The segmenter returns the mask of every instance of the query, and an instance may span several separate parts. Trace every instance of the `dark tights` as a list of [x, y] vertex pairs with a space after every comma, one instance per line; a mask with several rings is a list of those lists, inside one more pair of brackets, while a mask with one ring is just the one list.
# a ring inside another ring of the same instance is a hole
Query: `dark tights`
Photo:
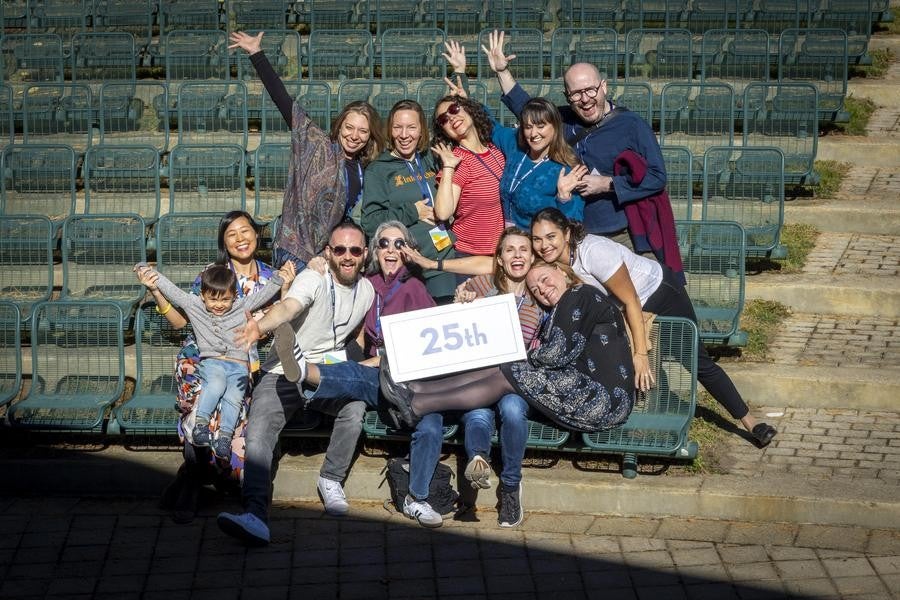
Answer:
[[431, 413], [452, 410], [466, 411], [493, 405], [503, 396], [515, 391], [513, 387], [503, 374], [499, 367], [490, 367], [423, 381], [413, 382], [410, 386], [414, 393], [411, 402], [413, 411], [420, 416]]

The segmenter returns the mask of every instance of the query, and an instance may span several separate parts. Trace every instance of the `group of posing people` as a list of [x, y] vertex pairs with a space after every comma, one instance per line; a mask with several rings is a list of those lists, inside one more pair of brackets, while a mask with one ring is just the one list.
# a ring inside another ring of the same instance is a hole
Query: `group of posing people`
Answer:
[[[591, 64], [577, 63], [565, 73], [567, 107], [529, 97], [511, 76], [502, 33], [492, 33], [484, 50], [504, 92], [503, 101], [520, 119], [516, 130], [500, 126], [482, 105], [465, 97], [465, 50], [451, 40], [444, 55], [456, 75], [428, 123], [422, 107], [409, 99], [395, 104], [383, 128], [376, 110], [365, 101], [348, 104], [326, 134], [291, 97], [260, 49], [261, 36], [234, 32], [231, 43], [245, 51], [292, 131], [292, 155], [274, 258], [278, 271], [256, 259], [258, 228], [249, 214], [237, 210], [224, 216], [219, 231], [219, 260], [201, 272], [190, 295], [145, 264], [135, 270], [157, 301], [157, 310], [177, 329], [190, 320], [194, 333], [179, 355], [176, 371], [186, 461], [162, 499], [178, 522], [193, 519], [200, 487], [223, 472], [240, 481], [245, 513], [220, 513], [217, 524], [227, 533], [253, 546], [269, 542], [268, 518], [278, 437], [286, 424], [298, 411], [318, 411], [335, 417], [317, 488], [328, 514], [343, 515], [350, 510], [343, 489], [367, 409], [385, 408], [395, 427], [411, 429], [409, 488], [402, 512], [425, 526], [438, 527], [443, 519], [428, 503], [429, 485], [440, 455], [444, 419], [457, 419], [465, 426], [466, 478], [474, 488], [490, 488], [491, 437], [498, 414], [501, 457], [498, 522], [501, 527], [516, 527], [523, 519], [522, 466], [530, 415], [537, 414], [573, 431], [596, 431], [624, 423], [639, 392], [654, 386], [642, 311], [697, 320], [685, 286], [665, 184], [665, 167], [653, 132], [641, 118], [606, 99], [606, 82]], [[514, 294], [528, 359], [421, 381], [395, 382], [383, 351], [382, 316], [499, 294]], [[762, 447], [777, 433], [768, 424], [756, 422], [729, 378], [699, 344], [697, 378]], [[272, 335], [274, 348], [252, 385], [256, 342]]]

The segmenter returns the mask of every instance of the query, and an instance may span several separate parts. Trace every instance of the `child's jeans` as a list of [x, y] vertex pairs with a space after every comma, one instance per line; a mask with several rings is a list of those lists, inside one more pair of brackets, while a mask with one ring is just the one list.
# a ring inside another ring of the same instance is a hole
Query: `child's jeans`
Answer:
[[213, 411], [221, 399], [219, 424], [220, 432], [232, 436], [240, 415], [242, 403], [248, 391], [249, 379], [248, 365], [234, 361], [211, 358], [205, 358], [200, 361], [199, 368], [201, 387], [197, 412], [197, 421], [201, 423], [208, 422]]

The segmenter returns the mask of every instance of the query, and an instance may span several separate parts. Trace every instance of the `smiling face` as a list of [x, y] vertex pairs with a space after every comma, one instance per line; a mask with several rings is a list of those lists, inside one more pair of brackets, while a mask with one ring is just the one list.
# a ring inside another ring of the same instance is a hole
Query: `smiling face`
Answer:
[[399, 110], [394, 113], [390, 126], [390, 132], [393, 148], [396, 154], [402, 158], [408, 160], [413, 157], [417, 149], [418, 144], [422, 136], [422, 127], [418, 113], [413, 110]]
[[563, 294], [568, 288], [568, 282], [564, 273], [559, 269], [552, 266], [542, 265], [531, 269], [526, 276], [526, 285], [536, 300], [545, 306], [551, 307], [556, 305]]
[[211, 292], [201, 292], [200, 296], [208, 312], [217, 316], [221, 316], [230, 310], [235, 300], [235, 296], [234, 292], [217, 295]]
[[561, 259], [567, 262], [567, 255], [570, 245], [570, 236], [568, 232], [564, 232], [557, 224], [547, 220], [540, 220], [533, 222], [531, 232], [532, 236], [531, 240], [534, 252], [544, 260], [548, 262], [554, 262]]
[[245, 264], [252, 260], [257, 249], [258, 235], [248, 220], [243, 217], [239, 217], [230, 223], [225, 230], [223, 236], [224, 246], [227, 253], [235, 262]]
[[533, 159], [539, 158], [547, 154], [556, 132], [553, 125], [545, 122], [539, 123], [529, 121], [522, 124], [524, 138], [529, 147], [529, 156]]
[[[334, 231], [324, 252], [330, 270], [333, 275], [342, 285], [349, 286], [353, 285], [357, 280], [361, 271], [365, 264], [368, 252], [363, 234], [355, 228], [346, 227]], [[358, 255], [354, 256], [355, 251]]]
[[344, 153], [347, 158], [355, 158], [358, 153], [364, 149], [371, 135], [370, 124], [368, 118], [364, 115], [354, 111], [348, 112], [340, 127], [338, 135], [338, 141]]
[[534, 260], [534, 255], [532, 251], [531, 241], [528, 237], [520, 235], [508, 235], [501, 243], [500, 251], [496, 258], [498, 264], [510, 280], [517, 282], [523, 281]]
[[379, 236], [379, 240], [384, 239], [388, 240], [388, 244], [386, 248], [382, 248], [380, 242], [375, 251], [380, 270], [385, 278], [395, 273], [403, 264], [403, 257], [401, 252], [396, 245], [396, 240], [401, 240], [405, 245], [405, 238], [402, 231], [395, 227], [388, 227], [383, 230]]
[[[585, 124], [590, 125], [599, 121], [604, 114], [606, 107], [607, 81], [600, 78], [599, 71], [592, 65], [581, 62], [570, 67], [566, 72], [564, 78], [565, 88], [570, 107]], [[596, 92], [594, 98], [589, 96]]]
[[[442, 120], [446, 119], [444, 123], [440, 126], [446, 136], [452, 140], [458, 142], [464, 139], [472, 127], [473, 129], [474, 123], [471, 117], [462, 105], [454, 102], [446, 101], [439, 104], [435, 110], [436, 122], [440, 123]], [[452, 105], [458, 106], [458, 110], [455, 115], [449, 110]]]

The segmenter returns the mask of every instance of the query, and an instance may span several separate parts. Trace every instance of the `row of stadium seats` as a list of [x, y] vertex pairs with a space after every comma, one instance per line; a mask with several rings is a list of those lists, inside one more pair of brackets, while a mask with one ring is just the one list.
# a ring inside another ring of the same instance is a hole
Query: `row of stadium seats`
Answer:
[[[0, 301], [0, 407], [6, 405], [5, 425], [26, 430], [107, 434], [175, 436], [177, 425], [173, 371], [174, 358], [189, 328], [174, 332], [152, 303], [139, 307], [132, 331], [126, 329], [123, 311], [116, 303], [59, 301], [37, 303], [28, 329], [32, 362], [28, 372], [23, 368], [20, 317], [16, 304]], [[649, 358], [658, 384], [648, 393], [640, 393], [631, 416], [624, 425], [604, 432], [574, 434], [537, 420], [529, 422], [529, 448], [556, 448], [584, 452], [618, 453], [625, 455], [623, 474], [628, 477], [636, 476], [637, 454], [694, 458], [698, 445], [686, 438], [696, 401], [696, 328], [686, 319], [658, 318], [651, 331], [652, 347]], [[379, 440], [406, 436], [387, 427], [373, 410], [365, 416], [364, 431], [368, 438]], [[286, 427], [285, 435], [323, 435], [318, 415], [302, 415]], [[125, 397], [126, 376], [134, 379], [134, 391]], [[133, 336], [133, 363], [126, 356], [126, 344]], [[31, 378], [27, 393], [16, 401], [25, 378]], [[444, 428], [447, 439], [454, 435], [456, 427]]]
[[[720, 78], [757, 81], [788, 78], [846, 80], [847, 65], [857, 61], [866, 50], [840, 29], [788, 29], [776, 36], [762, 30], [714, 29], [697, 38], [686, 29], [634, 29], [625, 35], [608, 28], [558, 28], [547, 41], [537, 29], [507, 29], [507, 52], [516, 55], [514, 66], [517, 77], [527, 79], [560, 78], [570, 63], [581, 61], [593, 63], [611, 79], [642, 80], [700, 79]], [[19, 88], [33, 83], [72, 81], [96, 85], [108, 81], [134, 82], [139, 65], [150, 62], [164, 69], [166, 82], [199, 79], [253, 81], [257, 76], [244, 51], [229, 51], [225, 32], [213, 30], [192, 30], [167, 33], [152, 55], [141, 57], [131, 33], [84, 33], [75, 35], [68, 53], [59, 35], [51, 33], [9, 34], [0, 38], [0, 69], [4, 81]], [[314, 32], [304, 41], [296, 31], [266, 30], [262, 47], [282, 79], [295, 82], [305, 78], [332, 81], [360, 78], [416, 80], [442, 77], [447, 69], [442, 55], [448, 35], [441, 29], [389, 29], [377, 44], [369, 33], [347, 29]], [[493, 79], [483, 51], [470, 56], [479, 79]], [[481, 31], [473, 49], [486, 45], [490, 30]]]
[[[55, 301], [102, 301], [115, 303], [127, 319], [144, 295], [144, 289], [132, 274], [133, 265], [146, 259], [151, 252], [160, 271], [185, 290], [189, 290], [199, 269], [215, 260], [219, 214], [172, 214], [161, 216], [148, 240], [145, 221], [135, 214], [108, 214], [74, 215], [66, 219], [61, 226], [60, 281], [54, 276], [54, 252], [57, 242], [54, 226], [46, 216], [0, 216], [0, 300], [12, 302], [19, 306], [23, 323], [30, 322], [34, 305], [54, 298], [54, 288], [60, 289]], [[688, 289], [699, 318], [701, 338], [708, 342], [742, 346], [743, 335], [737, 330], [744, 299], [744, 264], [748, 249], [748, 237], [755, 245], [750, 250], [759, 250], [759, 243], [766, 234], [768, 244], [780, 228], [777, 203], [767, 204], [717, 195], [703, 207], [709, 219], [701, 221], [677, 221], [683, 263], [688, 274]], [[715, 221], [711, 219], [730, 215], [756, 221], [753, 227], [745, 227], [734, 221]]]
[[234, 30], [281, 29], [290, 26], [306, 27], [311, 31], [350, 27], [374, 32], [378, 37], [389, 28], [443, 28], [453, 35], [473, 35], [485, 28], [533, 28], [550, 31], [557, 27], [612, 27], [621, 32], [644, 27], [684, 27], [699, 35], [709, 29], [724, 28], [763, 29], [772, 33], [795, 27], [841, 28], [853, 36], [868, 39], [874, 23], [893, 19], [888, 0], [565, 0], [553, 3], [543, 0], [307, 0], [300, 2], [279, 0], [7, 0], [2, 15], [5, 30], [34, 32], [57, 31], [68, 38], [83, 31], [131, 31], [141, 46], [148, 46], [154, 33], [162, 35], [177, 29], [221, 29]]

